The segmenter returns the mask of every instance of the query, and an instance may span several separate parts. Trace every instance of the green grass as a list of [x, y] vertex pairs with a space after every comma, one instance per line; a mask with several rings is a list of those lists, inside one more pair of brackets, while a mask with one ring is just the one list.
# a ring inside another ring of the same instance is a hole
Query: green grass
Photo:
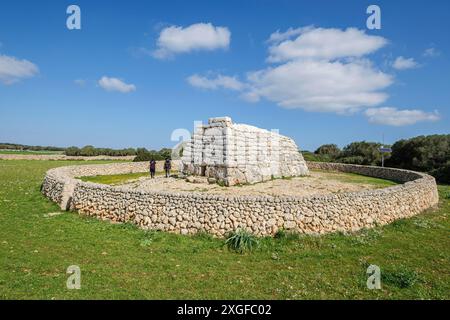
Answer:
[[[440, 186], [441, 201], [439, 209], [422, 214], [410, 219], [400, 220], [393, 224], [359, 232], [352, 235], [334, 234], [323, 236], [304, 236], [283, 233], [277, 238], [262, 238], [254, 251], [241, 254], [228, 250], [223, 239], [214, 239], [208, 235], [184, 236], [159, 232], [144, 231], [128, 224], [113, 224], [93, 218], [84, 217], [72, 212], [66, 212], [59, 215], [46, 215], [59, 211], [58, 206], [44, 198], [38, 191], [46, 170], [57, 166], [96, 163], [79, 161], [0, 161], [0, 298], [5, 299], [121, 299], [141, 298], [146, 299], [229, 299], [337, 299], [450, 299], [450, 252], [449, 221], [450, 201], [443, 196], [450, 192], [450, 186]], [[383, 277], [381, 290], [366, 289], [366, 269], [369, 264], [379, 265]], [[66, 290], [66, 268], [72, 264], [81, 267], [81, 290]]]
[[103, 175], [91, 176], [79, 177], [77, 178], [82, 180], [82, 181], [98, 183], [111, 185], [120, 184], [124, 183], [131, 180], [137, 179], [141, 177], [147, 177], [150, 175], [149, 172], [141, 172], [139, 173], [118, 174], [114, 175]]
[[0, 154], [9, 154], [28, 155], [46, 155], [59, 154], [63, 154], [63, 151], [51, 151], [43, 150], [39, 151], [25, 150], [0, 150]]
[[331, 179], [346, 183], [366, 184], [374, 186], [378, 188], [382, 188], [392, 186], [397, 184], [396, 182], [389, 180], [372, 177], [351, 173], [337, 172], [329, 172], [321, 170], [310, 170], [313, 172], [317, 172], [326, 173], [327, 179]]
[[[149, 177], [151, 173], [147, 172], [140, 172], [136, 173], [119, 174], [113, 175], [100, 175], [92, 176], [76, 177], [83, 181], [104, 184], [112, 185], [123, 184], [132, 180], [135, 180], [141, 177]], [[156, 172], [156, 175], [164, 175], [166, 172]], [[176, 173], [173, 170], [172, 173]]]

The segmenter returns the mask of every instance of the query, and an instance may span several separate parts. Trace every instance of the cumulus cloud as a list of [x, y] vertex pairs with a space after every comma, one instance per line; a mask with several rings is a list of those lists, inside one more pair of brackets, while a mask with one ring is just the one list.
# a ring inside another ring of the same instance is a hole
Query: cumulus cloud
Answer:
[[429, 121], [438, 121], [440, 117], [437, 111], [431, 113], [416, 109], [412, 110], [405, 109], [403, 110], [398, 110], [397, 108], [387, 107], [383, 107], [381, 108], [370, 108], [365, 111], [365, 114], [371, 123], [388, 125], [393, 126], [403, 126], [410, 125], [414, 124], [418, 122]]
[[99, 86], [101, 87], [107, 91], [117, 91], [123, 93], [128, 93], [136, 90], [136, 88], [134, 84], [127, 84], [121, 80], [117, 78], [103, 76], [98, 82]]
[[0, 55], [0, 82], [7, 85], [12, 84], [19, 81], [23, 79], [32, 77], [38, 74], [39, 70], [37, 66], [31, 62], [27, 60], [20, 60], [14, 57], [5, 55]]
[[354, 111], [361, 107], [366, 107], [378, 105], [386, 100], [387, 95], [379, 91], [392, 83], [392, 77], [374, 69], [368, 61], [354, 61], [350, 63], [335, 61], [296, 60], [274, 67], [250, 73], [248, 79], [251, 89], [243, 95], [249, 101], [257, 101], [262, 97], [275, 102], [282, 107], [291, 108], [299, 108], [310, 111], [346, 113]]
[[231, 90], [240, 91], [244, 88], [244, 84], [235, 77], [226, 76], [220, 75], [215, 76], [217, 77], [210, 77], [210, 78], [196, 74], [187, 77], [188, 83], [193, 86], [198, 88], [214, 90], [219, 88], [223, 88]]
[[[362, 110], [370, 122], [396, 126], [408, 125], [423, 121], [438, 121], [440, 116], [437, 112], [429, 113], [419, 110], [401, 110], [389, 107], [375, 108], [385, 102], [388, 96], [384, 90], [393, 83], [393, 76], [379, 70], [366, 56], [385, 46], [389, 42], [382, 37], [367, 35], [364, 31], [352, 28], [343, 30], [306, 27], [295, 29], [291, 28], [284, 32], [276, 31], [269, 37], [269, 57], [267, 61], [274, 63], [259, 70], [247, 73], [246, 80], [242, 82], [233, 77], [219, 76], [211, 78], [194, 75], [188, 78], [188, 82], [194, 86], [207, 89], [228, 88], [239, 91], [242, 98], [249, 102], [257, 102], [263, 99], [269, 100], [284, 108], [296, 108], [314, 112], [350, 113]], [[414, 59], [399, 57], [395, 66], [404, 69], [418, 66]]]
[[[299, 58], [320, 59], [325, 59], [329, 60], [347, 57], [360, 57], [366, 55], [375, 51], [387, 44], [387, 40], [379, 36], [368, 35], [362, 30], [354, 28], [349, 28], [343, 30], [332, 28], [324, 28], [304, 27], [306, 28], [290, 29], [286, 33], [275, 32], [270, 37], [268, 42], [275, 42], [269, 49], [269, 56], [268, 61], [273, 62], [281, 62]], [[293, 36], [298, 36], [294, 39], [288, 39]]]
[[249, 102], [255, 102], [263, 98], [272, 101], [285, 108], [298, 108], [310, 111], [346, 113], [353, 112], [363, 107], [372, 107], [384, 102], [388, 95], [381, 91], [390, 85], [393, 81], [391, 76], [376, 69], [368, 59], [362, 57], [373, 52], [385, 45], [388, 41], [382, 37], [366, 35], [363, 31], [353, 28], [343, 30], [306, 27], [294, 29], [291, 28], [282, 33], [278, 31], [272, 34], [268, 41], [270, 45], [268, 62], [278, 63], [276, 66], [249, 73], [247, 89], [241, 96]]
[[270, 35], [269, 39], [266, 41], [269, 43], [278, 43], [284, 40], [286, 40], [292, 37], [293, 36], [301, 34], [305, 29], [309, 28], [310, 27], [300, 28], [295, 28], [290, 27], [289, 29], [284, 32], [280, 32], [280, 30], [278, 30]]
[[197, 23], [184, 28], [179, 26], [172, 26], [164, 28], [160, 33], [157, 43], [157, 48], [153, 53], [154, 57], [162, 59], [170, 57], [176, 54], [187, 53], [196, 50], [204, 50], [227, 49], [229, 46], [231, 34], [228, 28], [224, 27], [216, 27], [209, 23]]
[[395, 69], [400, 70], [412, 69], [418, 67], [418, 63], [412, 58], [405, 58], [402, 56], [400, 56], [396, 58], [392, 65]]

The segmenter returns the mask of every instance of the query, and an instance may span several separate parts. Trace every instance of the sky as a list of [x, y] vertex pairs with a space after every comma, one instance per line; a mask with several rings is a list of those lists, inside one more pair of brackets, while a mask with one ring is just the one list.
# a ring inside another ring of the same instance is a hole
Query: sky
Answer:
[[[77, 146], [91, 145], [110, 148], [143, 147], [150, 149], [175, 146], [178, 141], [172, 141], [172, 133], [192, 131], [196, 120], [206, 122], [209, 117], [230, 116], [236, 123], [244, 123], [267, 129], [278, 129], [281, 134], [292, 137], [302, 150], [314, 150], [322, 144], [334, 143], [341, 147], [353, 141], [375, 141], [390, 144], [398, 140], [421, 135], [450, 133], [450, 36], [450, 1], [444, 1], [232, 1], [79, 1], [5, 1], [0, 2], [0, 141], [32, 145]], [[380, 7], [381, 29], [368, 29], [366, 22], [370, 15], [365, 11], [372, 3]], [[80, 7], [80, 30], [77, 26], [70, 5]]]

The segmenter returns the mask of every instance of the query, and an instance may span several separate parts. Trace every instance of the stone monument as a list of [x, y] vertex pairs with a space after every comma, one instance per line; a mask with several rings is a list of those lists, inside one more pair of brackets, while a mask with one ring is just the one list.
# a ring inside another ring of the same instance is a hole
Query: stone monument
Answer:
[[181, 166], [182, 173], [186, 175], [203, 176], [215, 182], [228, 186], [239, 184], [248, 184], [270, 180], [276, 178], [308, 175], [309, 171], [301, 153], [293, 140], [274, 131], [270, 131], [243, 124], [236, 124], [228, 117], [218, 117], [208, 119], [208, 124], [197, 126], [190, 140], [184, 145]]

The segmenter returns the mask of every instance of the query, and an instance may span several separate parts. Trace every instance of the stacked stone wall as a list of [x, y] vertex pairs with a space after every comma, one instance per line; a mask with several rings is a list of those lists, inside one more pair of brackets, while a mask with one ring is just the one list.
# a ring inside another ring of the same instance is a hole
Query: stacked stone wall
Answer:
[[402, 184], [386, 188], [357, 192], [304, 197], [240, 196], [230, 196], [211, 194], [137, 191], [126, 187], [104, 185], [80, 181], [74, 177], [104, 174], [116, 174], [134, 172], [144, 172], [148, 170], [148, 163], [129, 163], [64, 167], [48, 170], [42, 188], [43, 194], [53, 201], [59, 203], [63, 209], [69, 208], [87, 215], [118, 222], [131, 222], [144, 229], [160, 230], [185, 234], [205, 232], [221, 237], [238, 228], [243, 228], [259, 236], [273, 235], [280, 229], [295, 232], [311, 234], [320, 234], [339, 231], [347, 232], [389, 223], [397, 219], [410, 217], [436, 205], [439, 201], [435, 179], [427, 174], [399, 169], [341, 164], [308, 162], [308, 166], [313, 169], [349, 172], [398, 181]]

